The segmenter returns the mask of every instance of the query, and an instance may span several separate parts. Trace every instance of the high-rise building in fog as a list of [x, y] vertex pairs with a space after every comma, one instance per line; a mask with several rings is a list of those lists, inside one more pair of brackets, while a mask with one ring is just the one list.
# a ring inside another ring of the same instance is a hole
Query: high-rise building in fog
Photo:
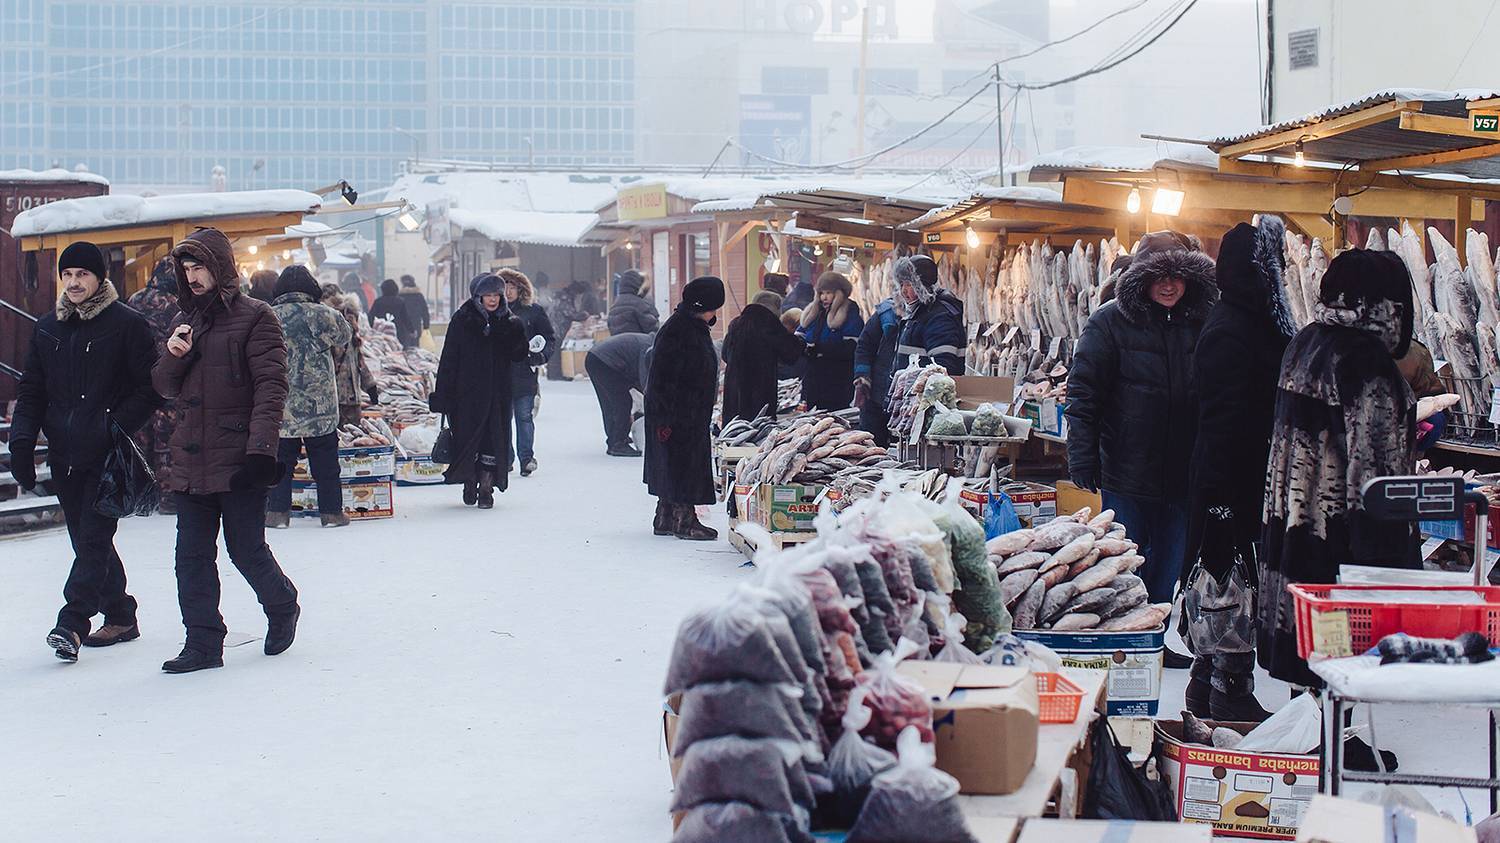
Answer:
[[230, 188], [319, 186], [345, 178], [357, 184], [388, 184], [402, 160], [412, 157], [511, 161], [538, 165], [635, 162], [634, 0], [485, 0], [481, 3], [434, 0], [308, 0], [292, 3], [185, 0], [118, 0], [109, 3], [60, 0], [0, 1], [0, 168], [85, 165], [121, 186], [209, 189], [214, 166], [224, 166]]

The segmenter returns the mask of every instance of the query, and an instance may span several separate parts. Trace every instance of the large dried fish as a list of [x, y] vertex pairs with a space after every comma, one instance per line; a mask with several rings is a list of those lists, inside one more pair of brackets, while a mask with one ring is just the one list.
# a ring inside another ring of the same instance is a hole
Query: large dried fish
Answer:
[[1466, 274], [1478, 300], [1480, 321], [1486, 324], [1500, 323], [1500, 292], [1497, 292], [1495, 264], [1489, 248], [1489, 240], [1487, 234], [1470, 229], [1466, 232], [1465, 249], [1467, 264]]

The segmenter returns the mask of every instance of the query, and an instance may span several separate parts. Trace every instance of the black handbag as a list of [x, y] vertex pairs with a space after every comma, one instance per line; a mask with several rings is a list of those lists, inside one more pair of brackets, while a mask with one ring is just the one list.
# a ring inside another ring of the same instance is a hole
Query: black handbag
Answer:
[[1237, 549], [1229, 569], [1222, 577], [1216, 577], [1205, 567], [1201, 559], [1196, 561], [1186, 580], [1181, 596], [1182, 604], [1178, 631], [1186, 646], [1197, 656], [1253, 652], [1256, 644], [1256, 623], [1258, 576], [1254, 545]]
[[109, 419], [112, 443], [105, 459], [93, 505], [94, 512], [115, 519], [138, 515], [147, 515], [157, 510], [160, 503], [160, 490], [154, 474], [135, 441], [122, 430], [114, 420]]
[[434, 443], [431, 455], [431, 461], [435, 464], [447, 465], [451, 462], [452, 454], [452, 433], [446, 422], [446, 416], [440, 416], [440, 431]]

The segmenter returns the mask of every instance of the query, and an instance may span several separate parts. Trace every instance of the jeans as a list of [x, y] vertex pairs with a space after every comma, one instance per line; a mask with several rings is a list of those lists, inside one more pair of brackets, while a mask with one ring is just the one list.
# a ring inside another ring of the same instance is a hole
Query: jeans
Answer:
[[515, 429], [513, 449], [521, 466], [534, 458], [535, 423], [534, 414], [537, 394], [515, 395], [512, 400]]
[[219, 611], [220, 585], [217, 558], [219, 529], [222, 522], [225, 542], [231, 561], [247, 581], [268, 617], [290, 615], [296, 608], [298, 591], [282, 570], [265, 540], [266, 491], [260, 488], [199, 495], [177, 493], [177, 539], [175, 568], [179, 601], [188, 647], [212, 656], [221, 654], [227, 629]]
[[1149, 598], [1153, 603], [1170, 602], [1185, 560], [1188, 526], [1187, 505], [1177, 501], [1152, 501], [1105, 491], [1101, 493], [1103, 507], [1115, 510], [1116, 520], [1126, 526], [1128, 537], [1139, 545], [1138, 552], [1147, 560], [1139, 573], [1148, 588]]
[[137, 602], [126, 591], [126, 577], [121, 560], [113, 544], [119, 520], [98, 514], [92, 506], [100, 478], [100, 468], [55, 474], [55, 483], [75, 556], [63, 590], [65, 605], [58, 614], [57, 625], [85, 637], [90, 633], [93, 615], [103, 612], [105, 625], [131, 626], [136, 623]]
[[590, 353], [585, 359], [585, 368], [600, 406], [607, 449], [612, 450], [621, 450], [631, 447], [631, 414], [633, 404], [630, 393], [633, 382], [601, 362]]
[[343, 503], [338, 456], [338, 433], [330, 433], [322, 436], [299, 438], [280, 438], [278, 460], [287, 466], [287, 470], [279, 483], [271, 490], [268, 507], [269, 511], [283, 513], [290, 511], [294, 467], [304, 446], [307, 452], [310, 472], [316, 485], [319, 513], [329, 515], [343, 513]]

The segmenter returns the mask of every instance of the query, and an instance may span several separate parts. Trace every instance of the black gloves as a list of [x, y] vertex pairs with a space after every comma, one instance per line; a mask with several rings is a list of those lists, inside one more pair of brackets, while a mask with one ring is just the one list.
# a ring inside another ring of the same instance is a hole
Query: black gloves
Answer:
[[11, 472], [16, 482], [23, 490], [30, 491], [36, 486], [36, 473], [34, 451], [33, 446], [12, 444], [10, 451], [11, 461]]
[[244, 465], [230, 477], [230, 491], [238, 491], [250, 489], [269, 489], [278, 483], [286, 471], [286, 466], [270, 455], [262, 454], [252, 454], [247, 457]]
[[1081, 467], [1074, 469], [1070, 468], [1070, 479], [1073, 484], [1081, 489], [1094, 493], [1099, 492], [1099, 481], [1096, 469], [1086, 469]]

